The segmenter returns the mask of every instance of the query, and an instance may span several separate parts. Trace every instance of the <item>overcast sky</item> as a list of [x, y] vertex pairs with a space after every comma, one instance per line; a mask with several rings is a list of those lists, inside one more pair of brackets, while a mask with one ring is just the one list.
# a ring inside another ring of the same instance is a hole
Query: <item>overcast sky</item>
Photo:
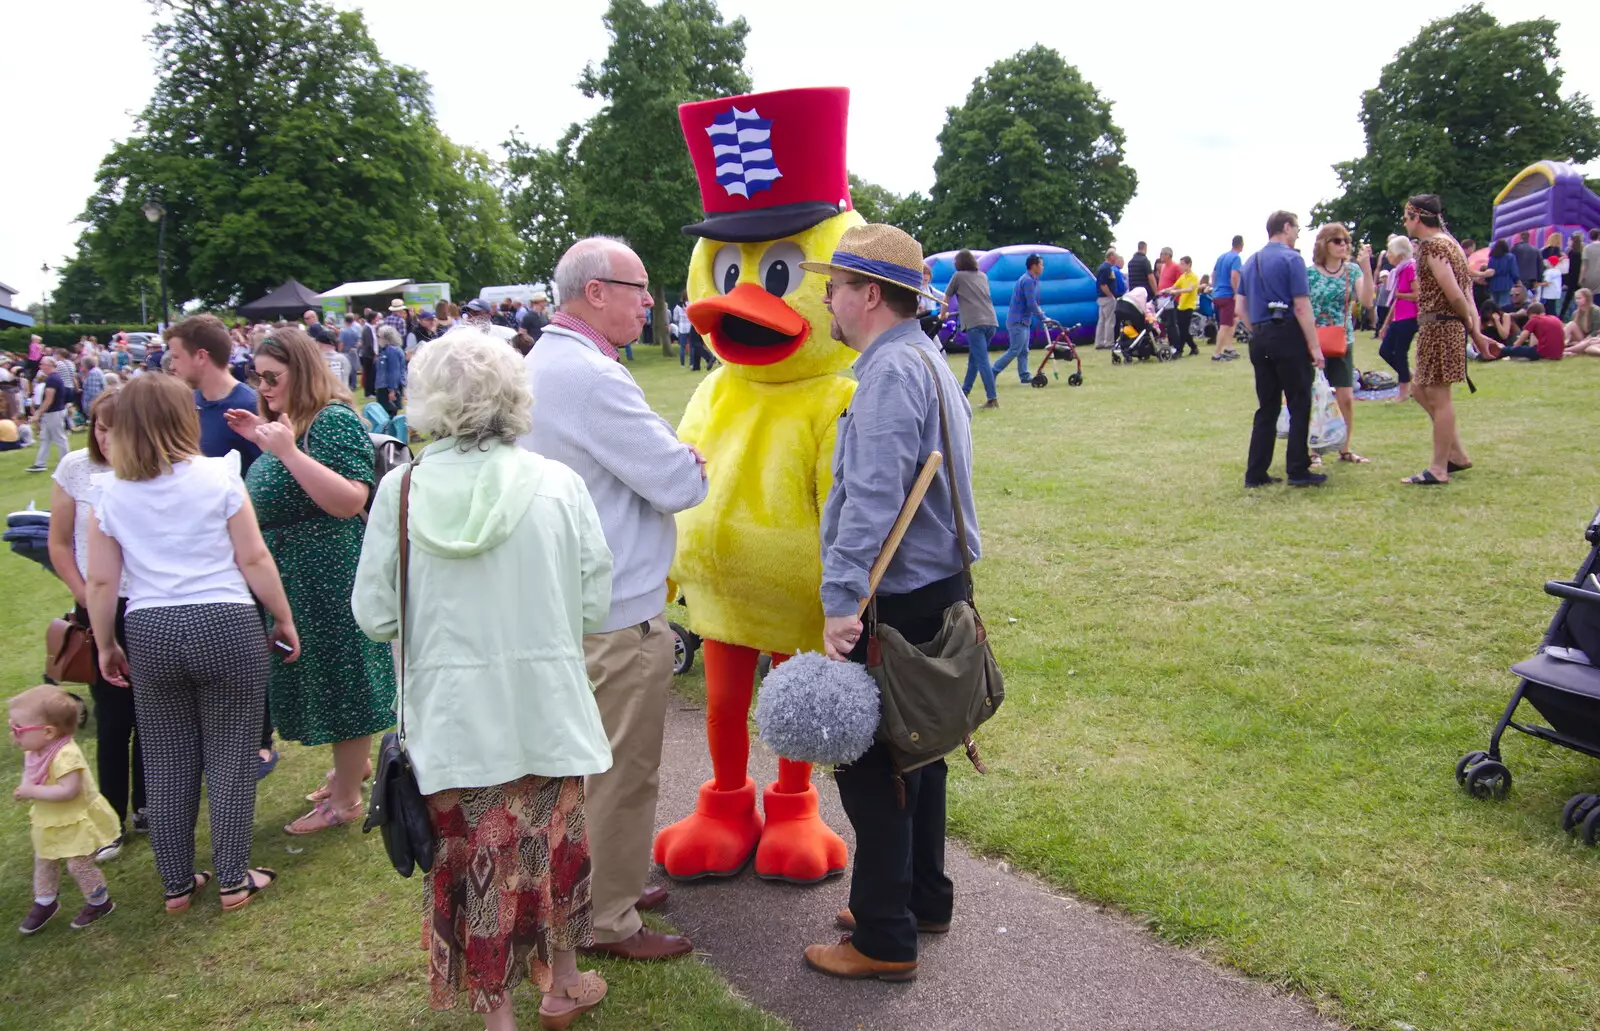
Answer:
[[[1149, 6], [1137, 21], [1120, 5], [814, 0], [721, 0], [725, 17], [745, 16], [750, 24], [746, 64], [757, 90], [842, 84], [852, 89], [849, 164], [856, 174], [901, 193], [929, 189], [946, 107], [959, 104], [988, 64], [1038, 42], [1056, 48], [1110, 101], [1141, 184], [1116, 231], [1125, 252], [1139, 239], [1192, 254], [1205, 269], [1239, 231], [1253, 247], [1263, 242], [1265, 214], [1281, 206], [1308, 216], [1313, 204], [1337, 192], [1331, 163], [1360, 155], [1359, 97], [1393, 55], [1425, 23], [1464, 6], [1452, 0], [1417, 0], [1403, 5], [1358, 0], [1333, 7], [1256, 2]], [[0, 165], [0, 280], [18, 289], [21, 306], [35, 301], [54, 284], [54, 269], [73, 249], [99, 161], [149, 99], [155, 71], [146, 39], [152, 14], [140, 0], [58, 0], [9, 6], [6, 16], [8, 51], [0, 67], [7, 149]], [[573, 87], [585, 63], [602, 58], [609, 40], [600, 21], [604, 0], [522, 3], [505, 0], [338, 0], [338, 7], [365, 9], [372, 34], [388, 59], [425, 70], [432, 85], [439, 123], [450, 138], [495, 152], [513, 126], [536, 142], [549, 143], [596, 108]], [[1503, 21], [1546, 15], [1559, 19], [1566, 89], [1600, 98], [1600, 7], [1492, 2], [1485, 5]]]

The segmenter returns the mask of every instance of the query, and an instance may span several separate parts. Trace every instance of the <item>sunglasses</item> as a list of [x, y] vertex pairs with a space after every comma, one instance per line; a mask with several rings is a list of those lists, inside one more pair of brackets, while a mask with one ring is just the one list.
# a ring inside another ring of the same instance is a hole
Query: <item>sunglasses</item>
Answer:
[[1332, 238], [1327, 242], [1331, 245], [1337, 245], [1346, 246], [1350, 244], [1349, 238]]
[[259, 375], [263, 382], [270, 387], [276, 387], [280, 379], [280, 374], [272, 371], [260, 371]]
[[9, 724], [11, 732], [15, 736], [19, 736], [24, 733], [31, 731], [49, 728], [50, 724], [26, 725], [20, 725], [13, 722]]

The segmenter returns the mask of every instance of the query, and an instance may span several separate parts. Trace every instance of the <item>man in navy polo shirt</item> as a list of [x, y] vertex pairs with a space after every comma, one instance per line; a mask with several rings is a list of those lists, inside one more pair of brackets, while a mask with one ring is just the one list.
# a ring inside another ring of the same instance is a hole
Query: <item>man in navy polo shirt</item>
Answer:
[[1096, 271], [1098, 315], [1095, 338], [1095, 348], [1109, 350], [1114, 345], [1115, 305], [1119, 293], [1117, 289], [1117, 269], [1120, 259], [1113, 247], [1106, 252], [1105, 260]]
[[1315, 368], [1324, 367], [1324, 357], [1318, 344], [1309, 299], [1309, 285], [1305, 262], [1293, 247], [1300, 231], [1296, 214], [1277, 210], [1267, 221], [1269, 243], [1244, 263], [1235, 306], [1250, 333], [1250, 353], [1259, 405], [1253, 424], [1244, 486], [1259, 487], [1280, 481], [1268, 473], [1274, 451], [1277, 419], [1285, 400], [1291, 417], [1285, 459], [1289, 485], [1299, 487], [1320, 485], [1328, 479], [1325, 474], [1311, 472], [1308, 445], [1311, 392]]
[[244, 475], [260, 453], [258, 445], [234, 432], [223, 417], [229, 409], [243, 409], [254, 413], [258, 411], [258, 396], [249, 386], [234, 379], [230, 371], [232, 342], [225, 325], [214, 315], [195, 315], [171, 327], [166, 333], [173, 355], [173, 373], [193, 388], [199, 423], [201, 453], [208, 457], [223, 457], [233, 450], [239, 453], [240, 475]]

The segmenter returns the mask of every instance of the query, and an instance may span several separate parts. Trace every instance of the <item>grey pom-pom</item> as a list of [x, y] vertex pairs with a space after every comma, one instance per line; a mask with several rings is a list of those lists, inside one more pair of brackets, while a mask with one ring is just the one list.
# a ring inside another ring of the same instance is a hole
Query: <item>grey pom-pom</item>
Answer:
[[760, 739], [782, 758], [818, 764], [847, 764], [861, 757], [871, 745], [880, 719], [879, 688], [864, 667], [855, 663], [834, 661], [819, 653], [803, 651], [772, 670], [761, 683], [755, 716]]

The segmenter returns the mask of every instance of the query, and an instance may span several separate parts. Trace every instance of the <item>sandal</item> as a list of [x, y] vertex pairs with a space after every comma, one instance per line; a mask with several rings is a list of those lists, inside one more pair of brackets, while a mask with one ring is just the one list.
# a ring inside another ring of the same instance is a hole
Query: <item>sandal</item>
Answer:
[[201, 871], [193, 874], [193, 882], [187, 889], [176, 894], [165, 894], [166, 910], [170, 915], [187, 911], [192, 903], [194, 894], [205, 887], [213, 878], [213, 874], [209, 871]]
[[[256, 895], [274, 883], [279, 875], [275, 870], [268, 868], [249, 868], [247, 872], [246, 880], [239, 886], [221, 891], [220, 895], [242, 895], [243, 897], [231, 902], [224, 900], [221, 905], [224, 912], [234, 912], [250, 904]], [[258, 874], [266, 878], [265, 883], [257, 884], [255, 877]]]
[[1339, 461], [1348, 463], [1367, 464], [1370, 460], [1351, 451], [1347, 450], [1339, 452]]
[[290, 824], [283, 827], [286, 833], [296, 836], [310, 835], [326, 829], [361, 820], [365, 814], [364, 805], [359, 802], [347, 809], [340, 811], [325, 800], [317, 803], [313, 810]]
[[[607, 994], [608, 987], [601, 975], [594, 971], [580, 972], [578, 983], [560, 995], [550, 992], [546, 993], [539, 1010], [540, 1027], [546, 1031], [565, 1031], [583, 1014], [597, 1007]], [[570, 1000], [576, 1005], [558, 1012], [552, 1012], [546, 1009], [548, 1002], [555, 997]]]
[[1446, 485], [1450, 480], [1437, 478], [1430, 470], [1424, 469], [1421, 473], [1405, 478], [1401, 482], [1407, 485]]
[[1459, 464], [1452, 462], [1447, 462], [1447, 472], [1452, 474], [1465, 471], [1472, 468], [1472, 463], [1463, 464]]
[[[332, 797], [332, 785], [336, 774], [336, 770], [329, 770], [322, 785], [305, 796], [306, 800], [315, 803], [326, 801]], [[369, 758], [363, 779], [363, 783], [371, 779], [373, 772], [371, 761]]]

